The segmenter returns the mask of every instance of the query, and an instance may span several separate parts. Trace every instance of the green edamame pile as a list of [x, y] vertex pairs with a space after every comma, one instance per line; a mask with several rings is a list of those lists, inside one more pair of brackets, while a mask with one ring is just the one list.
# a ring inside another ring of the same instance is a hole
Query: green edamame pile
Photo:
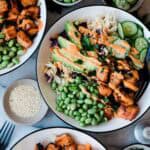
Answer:
[[[12, 40], [5, 42], [1, 43], [0, 46], [0, 70], [2, 69], [14, 67], [12, 66], [19, 64], [19, 57], [23, 55], [24, 53], [24, 51], [21, 45], [17, 43], [15, 39], [12, 39]], [[2, 33], [0, 37], [1, 39], [5, 36], [2, 37]]]
[[73, 3], [79, 0], [58, 0], [59, 2], [66, 3]]
[[125, 10], [129, 10], [131, 8], [136, 4], [138, 0], [113, 0], [113, 1], [116, 6], [117, 7]]
[[68, 83], [62, 86], [58, 86], [58, 85], [54, 80], [51, 84], [51, 88], [56, 91], [58, 95], [57, 98], [57, 111], [61, 112], [68, 116], [73, 118], [74, 119], [79, 122], [80, 126], [82, 127], [90, 125], [96, 125], [100, 123], [105, 122], [108, 120], [106, 116], [105, 118], [104, 111], [105, 105], [92, 99], [90, 96], [82, 92], [81, 87], [86, 88], [90, 94], [91, 92], [93, 96], [98, 97], [99, 95], [99, 93], [96, 87], [97, 85], [92, 83], [91, 85], [88, 81], [82, 81], [80, 77], [76, 77], [73, 82]]

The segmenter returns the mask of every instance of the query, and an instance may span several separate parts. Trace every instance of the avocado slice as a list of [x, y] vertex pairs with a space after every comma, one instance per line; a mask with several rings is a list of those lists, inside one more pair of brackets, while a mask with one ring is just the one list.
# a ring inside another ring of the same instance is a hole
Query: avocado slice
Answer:
[[80, 49], [82, 49], [81, 39], [81, 35], [80, 34], [76, 28], [73, 24], [72, 22], [67, 21], [65, 24], [65, 30], [71, 42], [74, 42], [72, 43], [76, 44], [76, 46]]
[[79, 64], [75, 62], [79, 61], [77, 60], [82, 60], [82, 63], [80, 64], [84, 69], [85, 70], [88, 72], [96, 70], [97, 68], [94, 64], [89, 61], [84, 61], [82, 58], [71, 53], [66, 52], [66, 51], [63, 47], [61, 50], [60, 48], [60, 53], [65, 57], [69, 59], [71, 59], [74, 64]]
[[61, 36], [58, 37], [58, 42], [61, 48], [65, 48], [70, 49], [68, 48], [73, 49], [77, 49], [78, 50], [75, 44], [69, 41]]
[[62, 54], [57, 51], [59, 50], [54, 49], [52, 53], [52, 57], [53, 61], [58, 62], [64, 63], [62, 64], [67, 67], [76, 72], [83, 73], [84, 73], [84, 68], [78, 65], [77, 65], [62, 55], [60, 55]]

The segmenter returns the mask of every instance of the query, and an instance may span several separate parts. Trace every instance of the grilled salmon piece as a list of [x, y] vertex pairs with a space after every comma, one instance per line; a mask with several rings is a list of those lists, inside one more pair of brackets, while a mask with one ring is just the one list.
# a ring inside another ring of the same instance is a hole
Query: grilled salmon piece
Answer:
[[98, 68], [100, 69], [97, 70], [96, 76], [98, 79], [99, 80], [103, 82], [107, 82], [109, 73], [109, 68], [106, 66], [102, 66]]
[[33, 6], [37, 4], [37, 0], [20, 0], [22, 5], [23, 5], [23, 7]]
[[76, 145], [74, 143], [73, 145], [67, 146], [66, 145], [65, 150], [77, 150], [76, 147]]
[[120, 83], [121, 83], [124, 78], [124, 76], [120, 73], [116, 72], [112, 72], [114, 73], [111, 73], [110, 80], [109, 84], [108, 84], [110, 88], [114, 89], [113, 90], [117, 87], [118, 87]]
[[31, 36], [34, 36], [38, 33], [39, 29], [37, 28], [32, 28], [28, 30], [28, 34]]
[[128, 94], [123, 91], [121, 91], [118, 87], [116, 90], [115, 88], [113, 95], [115, 99], [115, 101], [120, 103], [125, 106], [132, 106], [134, 104], [134, 100], [133, 97], [132, 97]]
[[8, 11], [8, 4], [6, 0], [0, 0], [0, 13], [4, 13]]
[[3, 29], [3, 33], [5, 34], [5, 39], [8, 40], [13, 39], [17, 37], [17, 32], [15, 26], [9, 26]]
[[89, 144], [84, 144], [86, 145], [80, 144], [77, 145], [77, 150], [91, 150], [91, 145]]
[[25, 31], [26, 31], [32, 28], [35, 28], [36, 26], [33, 20], [29, 19], [23, 19], [21, 24], [18, 25], [19, 28]]
[[139, 107], [138, 106], [134, 106], [134, 105], [126, 107], [126, 106], [121, 105], [118, 110], [117, 113], [117, 117], [129, 120], [133, 120], [137, 115], [139, 111]]
[[54, 144], [48, 144], [47, 148], [44, 150], [60, 150], [60, 148]]
[[99, 87], [98, 88], [100, 95], [108, 97], [109, 96], [112, 94], [112, 89], [107, 86], [106, 84], [101, 83]]
[[62, 147], [67, 146], [74, 144], [74, 141], [71, 136], [67, 134], [62, 134], [64, 135], [57, 136], [55, 141], [57, 145]]
[[25, 48], [29, 48], [32, 44], [32, 42], [28, 36], [24, 31], [19, 31], [17, 34], [17, 42]]

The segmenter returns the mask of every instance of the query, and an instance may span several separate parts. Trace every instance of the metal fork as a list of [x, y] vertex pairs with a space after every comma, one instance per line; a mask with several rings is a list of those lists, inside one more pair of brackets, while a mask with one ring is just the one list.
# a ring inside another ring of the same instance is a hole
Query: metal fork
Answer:
[[14, 126], [13, 124], [6, 121], [5, 122], [2, 127], [0, 131], [0, 150], [5, 150], [5, 149], [8, 145], [10, 140], [15, 128], [15, 124]]

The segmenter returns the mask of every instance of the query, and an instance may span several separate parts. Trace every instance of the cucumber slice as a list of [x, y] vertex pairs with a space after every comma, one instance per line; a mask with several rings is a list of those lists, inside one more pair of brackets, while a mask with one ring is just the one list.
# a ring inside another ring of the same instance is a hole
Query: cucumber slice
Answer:
[[142, 50], [142, 52], [140, 54], [140, 58], [141, 62], [144, 62], [147, 52], [147, 49], [146, 49]]
[[126, 10], [129, 10], [130, 8], [130, 4], [125, 0], [116, 0], [115, 3], [116, 7]]
[[136, 3], [138, 1], [136, 0], [127, 0], [128, 3], [132, 5]]
[[131, 38], [133, 39], [137, 39], [139, 37], [144, 37], [143, 29], [139, 27], [138, 28], [137, 34], [136, 34]]
[[144, 49], [148, 49], [148, 43], [146, 39], [142, 37], [140, 37], [136, 39], [135, 42], [135, 48], [140, 51], [142, 51]]
[[123, 29], [121, 23], [118, 23], [118, 31], [119, 35], [123, 40], [124, 38], [124, 34]]
[[135, 22], [128, 21], [124, 21], [122, 24], [123, 31], [125, 36], [128, 37], [130, 37], [136, 34], [138, 30], [137, 24], [133, 23]]

